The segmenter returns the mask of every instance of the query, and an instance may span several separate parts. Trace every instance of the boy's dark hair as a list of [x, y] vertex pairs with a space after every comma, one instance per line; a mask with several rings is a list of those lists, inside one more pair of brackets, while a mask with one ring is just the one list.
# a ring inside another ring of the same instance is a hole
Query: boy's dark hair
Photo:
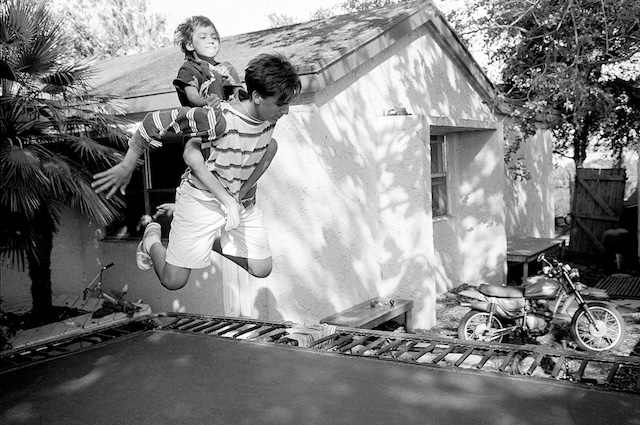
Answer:
[[194, 58], [194, 52], [187, 49], [186, 45], [192, 41], [193, 34], [197, 28], [206, 27], [213, 27], [218, 40], [220, 39], [219, 34], [214, 24], [208, 17], [197, 15], [188, 18], [178, 26], [174, 33], [174, 43], [179, 46], [187, 58]]
[[273, 54], [261, 54], [250, 61], [245, 70], [245, 82], [250, 97], [254, 91], [264, 97], [278, 96], [278, 103], [288, 103], [301, 92], [301, 83], [300, 78], [296, 70], [289, 60], [283, 55], [275, 53]]

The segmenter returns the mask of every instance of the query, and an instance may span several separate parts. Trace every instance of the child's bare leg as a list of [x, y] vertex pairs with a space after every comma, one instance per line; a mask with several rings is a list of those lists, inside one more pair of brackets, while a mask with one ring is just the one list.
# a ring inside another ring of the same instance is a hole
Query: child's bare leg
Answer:
[[224, 254], [222, 251], [220, 238], [216, 238], [213, 245], [213, 250], [241, 267], [254, 277], [261, 278], [267, 277], [272, 272], [272, 258], [270, 257], [263, 259], [250, 259]]
[[157, 242], [150, 247], [149, 254], [153, 262], [153, 268], [161, 283], [164, 287], [170, 290], [178, 290], [185, 286], [190, 275], [190, 269], [176, 266], [166, 263], [166, 248], [161, 243]]

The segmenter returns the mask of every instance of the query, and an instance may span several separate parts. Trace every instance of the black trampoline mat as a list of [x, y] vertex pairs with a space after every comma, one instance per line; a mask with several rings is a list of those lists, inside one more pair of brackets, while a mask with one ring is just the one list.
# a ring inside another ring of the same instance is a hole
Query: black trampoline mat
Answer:
[[282, 345], [155, 330], [143, 333], [52, 360], [18, 369], [1, 375], [0, 424], [92, 424], [398, 424], [605, 424], [640, 424], [640, 396], [588, 389], [568, 384], [494, 374], [443, 369], [336, 354], [318, 350], [302, 349]]

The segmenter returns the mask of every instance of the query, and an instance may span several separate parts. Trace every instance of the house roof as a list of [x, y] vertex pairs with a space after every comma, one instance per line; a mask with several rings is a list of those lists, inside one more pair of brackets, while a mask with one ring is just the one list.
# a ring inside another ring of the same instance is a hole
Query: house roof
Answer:
[[[218, 60], [231, 62], [242, 77], [245, 68], [250, 59], [263, 52], [278, 52], [287, 56], [298, 69], [301, 76], [304, 93], [313, 93], [334, 82], [411, 32], [426, 24], [433, 34], [483, 97], [493, 98], [493, 86], [471, 55], [447, 23], [440, 12], [430, 0], [424, 0], [397, 4], [357, 14], [340, 15], [328, 19], [318, 20], [222, 38]], [[178, 102], [172, 82], [185, 57], [177, 45], [140, 54], [109, 59], [98, 63], [98, 71], [94, 83], [94, 93], [115, 95], [129, 101], [129, 112], [133, 113], [145, 110], [153, 97], [157, 106], [163, 99]]]

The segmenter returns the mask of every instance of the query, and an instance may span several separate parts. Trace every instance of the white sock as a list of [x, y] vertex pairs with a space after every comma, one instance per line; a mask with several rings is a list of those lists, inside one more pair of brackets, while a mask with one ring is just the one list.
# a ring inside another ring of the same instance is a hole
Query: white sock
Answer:
[[150, 253], [151, 247], [153, 244], [157, 243], [161, 243], [161, 240], [159, 235], [154, 232], [153, 233], [149, 232], [143, 238], [143, 245], [147, 253]]

